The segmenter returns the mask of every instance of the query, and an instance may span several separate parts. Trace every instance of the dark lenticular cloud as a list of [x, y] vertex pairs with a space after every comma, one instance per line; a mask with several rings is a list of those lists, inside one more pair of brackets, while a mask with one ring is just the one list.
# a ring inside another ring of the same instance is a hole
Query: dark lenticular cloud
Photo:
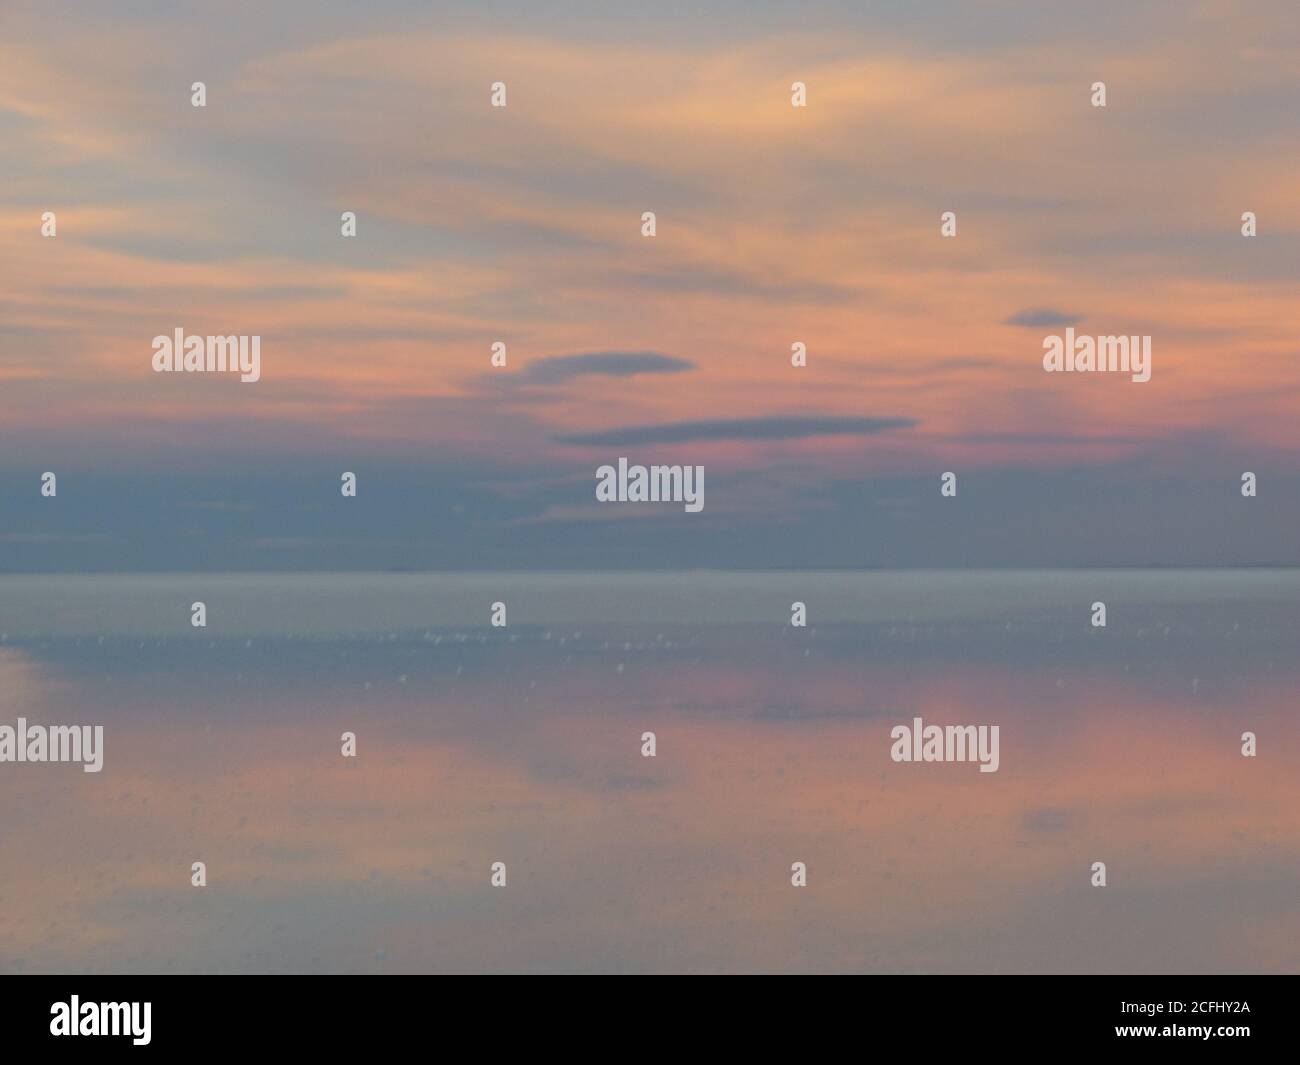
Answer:
[[520, 376], [525, 381], [536, 384], [547, 384], [563, 382], [583, 375], [599, 375], [623, 377], [645, 374], [680, 373], [696, 368], [694, 363], [688, 360], [652, 352], [598, 352], [548, 357], [533, 361], [527, 365]]
[[1004, 324], [1026, 327], [1063, 327], [1075, 325], [1082, 320], [1081, 316], [1070, 314], [1049, 308], [1025, 309], [1004, 320]]
[[688, 421], [650, 426], [630, 427], [592, 433], [556, 437], [555, 441], [563, 444], [620, 446], [624, 445], [712, 440], [771, 440], [833, 435], [871, 435], [893, 429], [914, 427], [920, 423], [917, 419], [901, 417], [821, 417], [774, 416], [742, 419]]

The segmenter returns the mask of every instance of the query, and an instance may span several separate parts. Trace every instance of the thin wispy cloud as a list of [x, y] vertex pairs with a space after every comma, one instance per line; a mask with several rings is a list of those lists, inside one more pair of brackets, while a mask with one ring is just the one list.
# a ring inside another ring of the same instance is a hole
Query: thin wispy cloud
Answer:
[[556, 442], [576, 445], [607, 446], [704, 441], [749, 441], [782, 440], [841, 435], [873, 435], [897, 429], [912, 428], [920, 423], [915, 419], [903, 417], [818, 417], [772, 416], [752, 418], [701, 420], [622, 428], [597, 432], [556, 437]]
[[630, 377], [639, 375], [680, 373], [695, 369], [695, 364], [689, 360], [652, 352], [595, 352], [547, 357], [530, 362], [519, 375], [511, 379], [533, 384], [555, 384], [590, 375], [617, 377]]
[[1081, 316], [1069, 314], [1049, 308], [1038, 308], [1024, 310], [1006, 319], [1003, 324], [1035, 328], [1066, 327], [1075, 325], [1082, 320]]

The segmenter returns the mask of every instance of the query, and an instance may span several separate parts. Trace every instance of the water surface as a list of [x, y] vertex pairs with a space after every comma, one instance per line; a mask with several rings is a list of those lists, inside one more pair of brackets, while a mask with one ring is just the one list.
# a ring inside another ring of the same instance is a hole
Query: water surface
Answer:
[[[98, 775], [67, 765], [0, 765], [0, 969], [11, 972], [800, 971], [1107, 972], [1300, 971], [1300, 747], [1295, 719], [1300, 571], [1160, 571], [1004, 572], [30, 576], [0, 578], [0, 723], [104, 724], [106, 765]], [[969, 764], [892, 763], [889, 729], [916, 716], [937, 724], [999, 724], [1002, 766], [990, 775]], [[205, 601], [209, 627], [190, 628], [190, 604]], [[809, 627], [790, 627], [792, 601], [807, 603]], [[190, 887], [192, 861], [207, 862], [208, 887]], [[807, 863], [809, 887], [790, 886], [791, 862]], [[340, 757], [342, 732], [357, 733], [359, 757]], [[1259, 757], [1242, 758], [1240, 734], [1258, 734]], [[1090, 627], [1090, 605], [1107, 602], [1107, 628]], [[489, 886], [492, 862], [507, 863], [507, 887]], [[1090, 865], [1106, 861], [1108, 886], [1090, 886]], [[640, 756], [643, 732], [656, 732], [658, 757]], [[487, 624], [496, 601], [509, 610], [504, 630]]]

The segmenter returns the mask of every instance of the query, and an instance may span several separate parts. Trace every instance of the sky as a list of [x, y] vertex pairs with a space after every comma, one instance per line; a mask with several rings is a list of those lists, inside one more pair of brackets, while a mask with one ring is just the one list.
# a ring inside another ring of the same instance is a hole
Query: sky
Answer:
[[[475, 3], [81, 4], [0, 2], [0, 571], [518, 569], [1296, 565], [1300, 231], [1300, 12], [1292, 3], [680, 3]], [[705, 466], [705, 509], [598, 504], [595, 469], [619, 459]], [[1064, 331], [1152, 336], [1152, 379], [1043, 372], [1043, 338]], [[175, 332], [261, 336], [262, 379], [152, 372], [152, 338]], [[1258, 474], [1258, 497], [1241, 497], [1242, 472]], [[357, 473], [357, 498], [340, 496], [342, 472]], [[940, 497], [942, 472], [957, 473], [957, 497]], [[357, 236], [340, 236], [341, 212], [356, 212]], [[957, 236], [940, 236], [942, 212], [957, 213]], [[490, 106], [490, 85], [505, 82], [507, 107]], [[207, 85], [207, 107], [190, 106], [193, 81]], [[1258, 236], [1241, 236], [1242, 212], [1257, 214]], [[807, 85], [807, 107], [791, 107], [792, 82]], [[1091, 106], [1093, 82], [1106, 82], [1107, 106]], [[507, 345], [507, 367], [489, 364], [495, 341]], [[54, 499], [39, 492], [45, 471], [58, 474]], [[656, 236], [641, 235], [642, 212], [656, 212]], [[793, 343], [806, 344], [808, 366], [791, 366]], [[57, 214], [57, 237], [40, 233], [45, 211]]]

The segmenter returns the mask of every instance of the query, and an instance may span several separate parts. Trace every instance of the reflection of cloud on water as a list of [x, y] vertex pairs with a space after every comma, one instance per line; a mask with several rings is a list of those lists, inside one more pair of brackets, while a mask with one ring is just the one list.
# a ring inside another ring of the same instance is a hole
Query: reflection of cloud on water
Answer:
[[[106, 770], [96, 778], [45, 766], [0, 773], [0, 805], [11, 812], [0, 889], [0, 965], [14, 970], [308, 970], [651, 969], [1110, 970], [1287, 968], [1285, 931], [1295, 927], [1300, 826], [1282, 796], [1295, 795], [1296, 756], [1274, 676], [1234, 692], [1231, 712], [1199, 713], [1130, 677], [1089, 667], [1086, 686], [1012, 664], [893, 663], [890, 670], [836, 656], [797, 670], [781, 645], [744, 648], [698, 634], [682, 654], [621, 652], [629, 669], [614, 675], [608, 655], [568, 657], [573, 644], [497, 648], [492, 667], [453, 680], [454, 663], [381, 686], [363, 683], [394, 672], [392, 643], [329, 642], [239, 679], [242, 666], [195, 684], [187, 671], [125, 662], [124, 647], [91, 668], [82, 659], [63, 705], [89, 707], [108, 724]], [[888, 728], [916, 713], [933, 722], [999, 722], [1003, 731], [1002, 769], [988, 776], [964, 766], [891, 764]], [[29, 662], [9, 649], [0, 658], [0, 676], [34, 705], [48, 689]], [[1269, 739], [1270, 757], [1248, 765], [1233, 742], [1236, 717], [1250, 718]], [[755, 718], [756, 700], [771, 692], [774, 705], [833, 711]], [[1113, 885], [1097, 894], [1086, 885], [1089, 862], [1107, 860]], [[509, 888], [490, 889], [486, 871], [495, 859], [509, 863]], [[810, 888], [791, 889], [788, 868], [795, 858], [809, 863]], [[839, 714], [869, 696], [892, 709], [880, 715]], [[358, 761], [339, 758], [339, 734], [358, 732]], [[189, 862], [208, 862], [209, 888], [189, 887]], [[642, 730], [658, 733], [658, 758], [639, 756]], [[312, 667], [342, 658], [343, 672]]]

